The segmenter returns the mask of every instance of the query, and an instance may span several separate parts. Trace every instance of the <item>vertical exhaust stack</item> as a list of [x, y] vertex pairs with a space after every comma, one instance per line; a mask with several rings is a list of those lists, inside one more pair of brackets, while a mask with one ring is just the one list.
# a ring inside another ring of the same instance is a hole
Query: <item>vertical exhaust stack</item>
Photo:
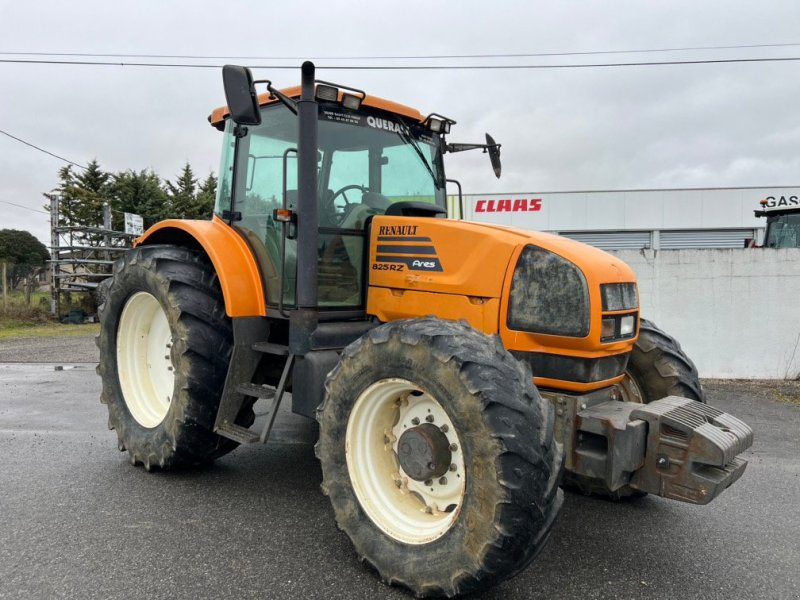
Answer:
[[317, 325], [318, 285], [317, 256], [319, 243], [317, 193], [318, 120], [317, 105], [315, 98], [315, 66], [311, 61], [307, 61], [302, 64], [301, 95], [298, 106], [298, 203], [296, 208], [298, 224], [296, 304], [297, 310], [292, 312], [289, 343], [292, 354], [304, 355], [310, 348], [309, 341]]

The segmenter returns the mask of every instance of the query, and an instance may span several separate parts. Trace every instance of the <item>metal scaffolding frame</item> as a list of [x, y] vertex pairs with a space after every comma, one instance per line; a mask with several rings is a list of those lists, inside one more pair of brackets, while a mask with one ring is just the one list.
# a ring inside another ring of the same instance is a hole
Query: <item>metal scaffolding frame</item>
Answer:
[[130, 247], [132, 241], [138, 235], [112, 230], [111, 209], [108, 203], [103, 204], [103, 227], [63, 226], [58, 225], [60, 213], [59, 197], [54, 196], [50, 198], [51, 243], [50, 277], [51, 281], [51, 314], [56, 317], [60, 317], [61, 294], [68, 292], [86, 293], [94, 291], [100, 283], [111, 275], [113, 263]]

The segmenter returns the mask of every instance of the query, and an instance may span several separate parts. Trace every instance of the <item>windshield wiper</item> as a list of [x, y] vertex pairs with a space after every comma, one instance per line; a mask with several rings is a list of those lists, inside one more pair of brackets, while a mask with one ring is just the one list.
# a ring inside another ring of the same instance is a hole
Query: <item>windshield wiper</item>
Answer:
[[403, 123], [395, 116], [391, 115], [392, 119], [397, 126], [397, 135], [409, 145], [413, 148], [430, 175], [436, 187], [439, 188], [439, 184], [430, 164], [427, 160], [418, 143], [413, 137], [410, 132], [410, 128]]

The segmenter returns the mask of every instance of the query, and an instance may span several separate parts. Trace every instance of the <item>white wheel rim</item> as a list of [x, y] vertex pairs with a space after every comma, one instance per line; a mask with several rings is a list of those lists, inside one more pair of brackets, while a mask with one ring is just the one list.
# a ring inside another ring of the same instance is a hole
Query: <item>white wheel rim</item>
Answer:
[[644, 403], [644, 397], [641, 388], [635, 378], [626, 370], [624, 379], [617, 385], [621, 392], [623, 401], [637, 403]]
[[168, 411], [173, 393], [175, 378], [171, 357], [172, 337], [166, 314], [157, 299], [147, 292], [137, 292], [128, 299], [122, 311], [117, 331], [117, 368], [122, 394], [128, 409], [136, 421], [144, 427], [152, 428], [161, 423]]
[[[462, 506], [466, 485], [463, 452], [456, 430], [446, 412], [436, 399], [406, 379], [382, 379], [369, 387], [356, 400], [348, 420], [345, 443], [347, 465], [352, 485], [361, 506], [375, 525], [395, 540], [410, 544], [425, 544], [439, 538], [452, 527]], [[451, 465], [445, 475], [424, 482], [415, 480], [406, 474], [400, 464], [397, 454], [399, 440], [404, 431], [426, 421], [435, 425], [444, 433], [450, 443]]]

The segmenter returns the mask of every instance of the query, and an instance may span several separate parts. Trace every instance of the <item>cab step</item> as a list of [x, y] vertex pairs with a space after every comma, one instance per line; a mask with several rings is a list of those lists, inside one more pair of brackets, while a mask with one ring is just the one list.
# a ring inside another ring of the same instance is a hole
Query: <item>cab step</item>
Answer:
[[238, 425], [225, 422], [219, 425], [216, 430], [217, 434], [232, 440], [243, 445], [256, 443], [260, 441], [260, 435], [258, 432]]
[[274, 398], [276, 391], [274, 387], [265, 384], [263, 385], [251, 383], [243, 383], [236, 386], [237, 392], [250, 397], [260, 399], [269, 399]]
[[279, 356], [289, 356], [289, 347], [284, 345], [270, 342], [257, 342], [252, 345], [252, 349], [257, 352]]
[[[230, 439], [240, 444], [265, 443], [269, 438], [285, 391], [288, 378], [293, 368], [295, 355], [288, 353], [277, 388], [266, 385], [251, 383], [239, 383], [234, 389], [239, 396], [270, 400], [269, 416], [260, 433], [256, 431], [231, 423], [229, 418], [221, 418], [218, 413], [215, 432], [219, 435]], [[229, 411], [224, 414], [239, 414]]]

